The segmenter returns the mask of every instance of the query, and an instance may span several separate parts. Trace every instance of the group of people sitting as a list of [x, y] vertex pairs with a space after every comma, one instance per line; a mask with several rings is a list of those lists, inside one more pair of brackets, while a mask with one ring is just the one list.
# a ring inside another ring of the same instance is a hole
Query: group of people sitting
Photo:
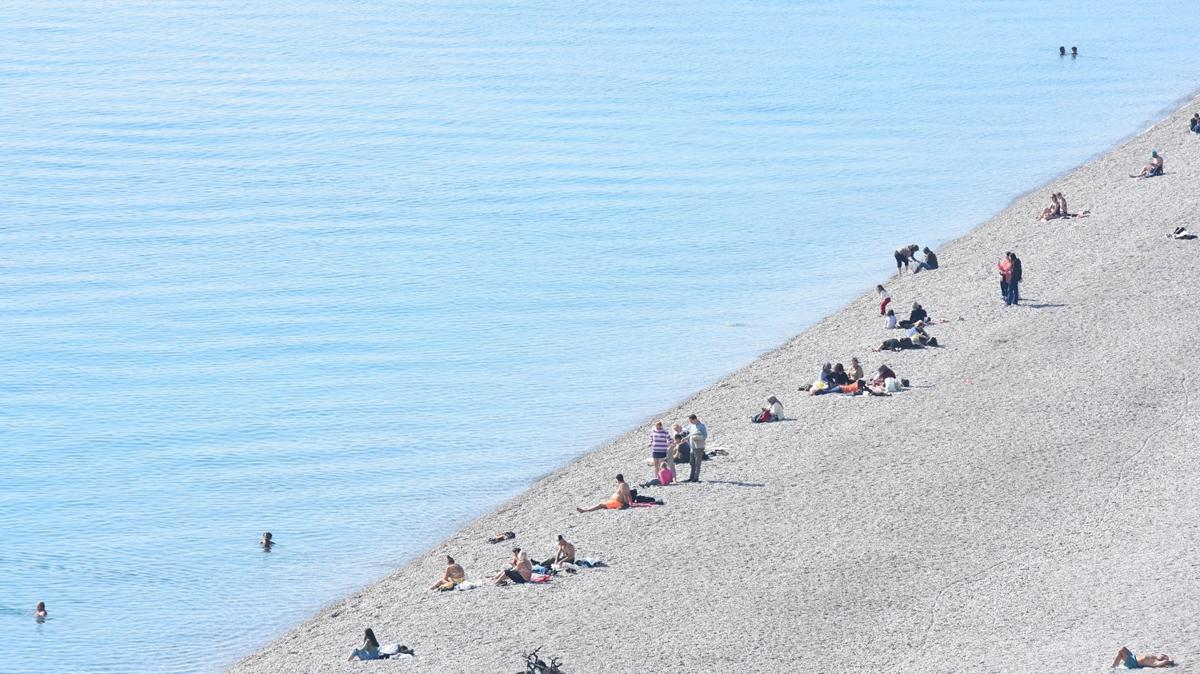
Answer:
[[863, 370], [857, 358], [852, 358], [851, 367], [848, 372], [841, 362], [834, 365], [827, 363], [823, 364], [818, 380], [806, 388], [811, 395], [822, 395], [832, 393], [838, 393], [851, 396], [866, 394], [876, 396], [886, 396], [901, 390], [902, 382], [886, 364], [879, 367], [876, 377], [869, 382], [864, 379]]
[[906, 336], [899, 338], [890, 338], [883, 340], [879, 346], [872, 349], [873, 352], [888, 351], [897, 351], [939, 346], [937, 338], [930, 336], [926, 329], [926, 321], [918, 320], [909, 328]]
[[1090, 211], [1085, 211], [1081, 214], [1069, 213], [1065, 198], [1061, 192], [1053, 192], [1050, 196], [1051, 200], [1051, 204], [1043, 209], [1037, 221], [1048, 221], [1053, 219], [1061, 218], [1066, 219], [1080, 217], [1086, 217], [1090, 215]]

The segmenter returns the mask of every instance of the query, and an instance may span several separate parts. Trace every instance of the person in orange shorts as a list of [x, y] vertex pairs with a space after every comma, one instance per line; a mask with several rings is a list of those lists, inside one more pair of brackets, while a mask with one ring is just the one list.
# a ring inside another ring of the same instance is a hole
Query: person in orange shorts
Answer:
[[626, 483], [622, 474], [616, 475], [617, 488], [612, 497], [608, 500], [589, 508], [585, 508], [577, 507], [577, 512], [582, 513], [608, 509], [612, 509], [616, 510], [630, 507], [632, 500], [630, 489]]

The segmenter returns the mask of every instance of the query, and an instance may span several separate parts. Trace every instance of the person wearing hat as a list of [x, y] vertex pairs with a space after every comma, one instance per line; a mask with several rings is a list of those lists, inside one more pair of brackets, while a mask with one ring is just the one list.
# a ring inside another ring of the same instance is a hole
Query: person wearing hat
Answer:
[[1150, 163], [1145, 166], [1140, 173], [1131, 175], [1130, 178], [1141, 178], [1158, 176], [1163, 175], [1163, 169], [1164, 167], [1163, 158], [1156, 150], [1152, 150]]

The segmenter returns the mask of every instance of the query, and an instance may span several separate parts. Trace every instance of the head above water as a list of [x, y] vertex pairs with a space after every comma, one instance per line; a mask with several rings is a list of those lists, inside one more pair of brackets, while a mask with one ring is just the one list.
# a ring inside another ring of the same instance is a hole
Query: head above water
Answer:
[[1073, 55], [1077, 55], [1078, 53], [1078, 48], [1075, 46], [1074, 45], [1071, 49], [1072, 56]]
[[1060, 55], [1064, 55], [1066, 54], [1066, 50], [1064, 46], [1059, 46], [1059, 51]]
[[36, 606], [36, 611], [39, 613], [46, 613], [45, 603], [40, 601]]

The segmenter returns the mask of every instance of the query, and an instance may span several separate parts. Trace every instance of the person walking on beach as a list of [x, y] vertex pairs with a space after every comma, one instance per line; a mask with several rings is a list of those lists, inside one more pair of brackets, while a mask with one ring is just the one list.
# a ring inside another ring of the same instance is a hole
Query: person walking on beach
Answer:
[[670, 444], [670, 436], [664, 428], [661, 420], [656, 422], [649, 435], [649, 445], [653, 462], [653, 470], [656, 477], [662, 467], [662, 463], [667, 459], [667, 455]]
[[877, 289], [880, 299], [880, 303], [879, 307], [881, 316], [886, 315], [888, 306], [891, 301], [891, 297], [889, 293], [883, 285], [877, 285]]
[[897, 249], [894, 253], [898, 273], [908, 269], [913, 256], [921, 248], [916, 244], [910, 244], [910, 245]]
[[701, 422], [696, 414], [690, 414], [688, 418], [689, 424], [687, 431], [689, 436], [690, 452], [690, 470], [687, 482], [699, 482], [702, 462], [705, 456], [705, 449], [708, 432], [705, 424]]

